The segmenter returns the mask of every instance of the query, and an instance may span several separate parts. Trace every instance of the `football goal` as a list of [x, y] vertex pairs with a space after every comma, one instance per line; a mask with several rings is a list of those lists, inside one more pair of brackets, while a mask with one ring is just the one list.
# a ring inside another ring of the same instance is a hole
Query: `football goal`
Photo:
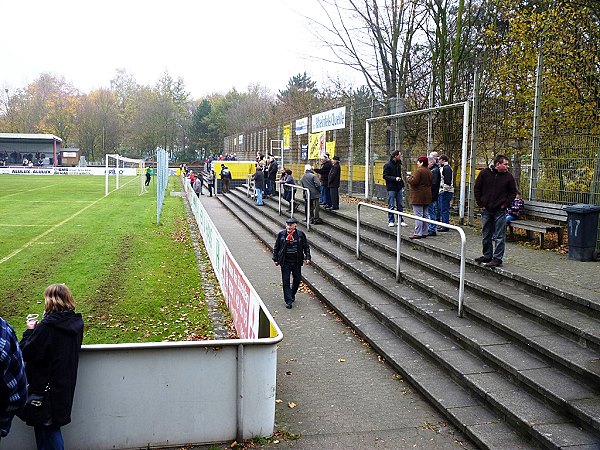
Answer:
[[144, 184], [145, 165], [145, 161], [140, 159], [134, 159], [115, 154], [107, 154], [105, 164], [105, 196], [116, 190], [121, 190], [125, 189], [129, 192], [136, 193], [140, 195], [146, 192], [146, 188]]

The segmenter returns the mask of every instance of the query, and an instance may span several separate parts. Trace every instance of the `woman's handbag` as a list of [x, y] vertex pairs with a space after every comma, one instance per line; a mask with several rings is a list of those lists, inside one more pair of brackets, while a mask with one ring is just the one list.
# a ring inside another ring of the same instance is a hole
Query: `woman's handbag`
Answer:
[[43, 392], [36, 392], [30, 391], [25, 405], [21, 411], [16, 415], [30, 426], [49, 426], [52, 422], [52, 414], [50, 396], [50, 387], [49, 384]]

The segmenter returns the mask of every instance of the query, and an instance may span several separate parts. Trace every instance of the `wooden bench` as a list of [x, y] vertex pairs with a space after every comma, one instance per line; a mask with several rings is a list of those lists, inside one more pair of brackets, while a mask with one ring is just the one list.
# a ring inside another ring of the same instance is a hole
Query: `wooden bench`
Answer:
[[[567, 214], [565, 210], [565, 205], [535, 201], [526, 201], [522, 213], [527, 219], [518, 218], [508, 223], [510, 234], [510, 239], [514, 241], [514, 235], [513, 228], [518, 228], [526, 230], [528, 239], [533, 239], [533, 232], [538, 232], [540, 236], [539, 241], [541, 249], [544, 249], [544, 237], [546, 233], [556, 231], [558, 236], [558, 245], [563, 245], [563, 240], [564, 226], [567, 222]], [[532, 218], [545, 219], [554, 223], [531, 220]]]

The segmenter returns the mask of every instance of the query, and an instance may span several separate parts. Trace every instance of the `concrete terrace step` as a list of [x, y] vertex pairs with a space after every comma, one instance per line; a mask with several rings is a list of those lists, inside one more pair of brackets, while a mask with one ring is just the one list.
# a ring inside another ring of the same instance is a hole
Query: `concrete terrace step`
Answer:
[[[575, 334], [575, 341], [557, 334], [552, 325], [560, 320], [561, 315], [566, 317], [581, 316], [580, 312], [574, 312], [560, 304], [553, 304], [545, 299], [518, 289], [518, 284], [512, 280], [503, 280], [502, 289], [507, 292], [497, 293], [498, 280], [490, 278], [489, 273], [495, 278], [497, 274], [487, 270], [483, 272], [477, 267], [470, 266], [468, 270], [465, 297], [465, 312], [483, 322], [486, 326], [493, 325], [498, 331], [506, 334], [526, 347], [537, 350], [540, 354], [555, 361], [579, 376], [595, 384], [599, 384], [600, 376], [600, 355], [596, 350], [583, 347], [577, 342], [581, 337]], [[412, 243], [403, 246], [404, 259], [417, 265], [416, 269], [404, 261], [402, 277], [405, 281], [421, 288], [449, 303], [456, 305], [456, 285], [451, 280], [458, 280], [458, 268], [448, 264], [444, 255], [440, 258], [432, 255], [431, 250], [426, 253], [414, 249], [420, 247]], [[374, 234], [368, 240], [371, 245], [362, 245], [363, 258], [392, 272], [395, 268], [395, 237], [386, 230], [377, 230], [378, 234], [367, 230], [367, 234]], [[327, 217], [327, 224], [335, 228], [333, 232], [326, 231], [331, 227], [313, 227], [314, 231], [327, 237], [332, 243], [346, 247], [354, 252], [355, 238], [354, 227], [349, 227], [345, 224], [340, 225], [338, 218]], [[581, 320], [582, 325], [595, 332], [599, 328], [597, 320], [583, 316]], [[551, 309], [556, 311], [554, 316], [555, 320], [545, 324], [538, 316], [545, 317]], [[508, 305], [518, 307], [512, 310], [497, 306], [498, 300], [504, 300]], [[530, 314], [531, 304], [536, 301], [539, 305], [539, 314]], [[493, 301], [482, 304], [478, 297], [482, 296]], [[423, 277], [423, 267], [434, 275]], [[389, 245], [381, 244], [382, 238], [387, 236]], [[350, 242], [342, 240], [345, 235], [352, 235]], [[470, 301], [473, 294], [479, 299], [475, 302]], [[376, 248], [386, 250], [381, 253]], [[524, 308], [517, 308], [524, 303]], [[469, 287], [474, 288], [472, 293]]]
[[[525, 389], [533, 392], [542, 391], [544, 401], [550, 400], [555, 404], [555, 408], [564, 408], [572, 415], [588, 426], [597, 426], [597, 397], [583, 385], [550, 367], [547, 363], [525, 352], [501, 336], [491, 334], [484, 328], [469, 325], [469, 332], [465, 337], [437, 317], [434, 327], [442, 330], [455, 338], [457, 347], [467, 344], [465, 348], [471, 347], [486, 361], [506, 372], [517, 381], [518, 385], [511, 384], [520, 398], [528, 398], [524, 403], [529, 411], [534, 411], [552, 423], [562, 420], [563, 432], [569, 428], [574, 435], [580, 434], [580, 443], [590, 439], [595, 439], [595, 435], [588, 435], [570, 422], [570, 417], [560, 419], [552, 409], [544, 412], [544, 407], [538, 399], [532, 397]], [[398, 312], [394, 299], [380, 304], [372, 300], [386, 293], [384, 285], [391, 285], [389, 295], [396, 299], [402, 298], [397, 292], [399, 285], [394, 282], [391, 270], [383, 270], [366, 266], [365, 261], [356, 261], [348, 250], [343, 255], [344, 245], [331, 246], [331, 237], [324, 241], [311, 233], [312, 247], [328, 248], [327, 257], [334, 257], [334, 266], [323, 265], [316, 257], [314, 262], [326, 277], [329, 273], [345, 274], [329, 280], [373, 312], [379, 320], [408, 340], [413, 339], [413, 334], [405, 332], [395, 324], [396, 316], [405, 312]], [[532, 428], [528, 428], [530, 423], [540, 423], [536, 417], [520, 413], [518, 407], [511, 405], [508, 398], [509, 405], [499, 403], [495, 406], [538, 439], [544, 440], [543, 436]], [[445, 312], [447, 316], [444, 320], [458, 320], [456, 329], [467, 328], [465, 319], [455, 319], [455, 314], [448, 310], [448, 305], [439, 304], [437, 309], [430, 298], [418, 299], [412, 303], [425, 305], [421, 312], [408, 302], [407, 306], [422, 317], [431, 316], [431, 311]], [[485, 390], [473, 384], [461, 372], [446, 361], [438, 359], [438, 363], [458, 377], [471, 389], [483, 396], [490, 396]], [[429, 348], [421, 346], [424, 330], [412, 344], [427, 354]], [[476, 338], [482, 334], [488, 341], [484, 350], [478, 350], [479, 346]], [[270, 217], [280, 224], [283, 220], [272, 212]], [[556, 390], [553, 382], [560, 379], [561, 390]], [[351, 287], [341, 280], [351, 280], [361, 276], [362, 280], [350, 281]], [[409, 292], [407, 298], [414, 298], [420, 294]], [[556, 442], [550, 440], [543, 445], [555, 446]], [[369, 272], [370, 280], [361, 272]], [[260, 224], [266, 228], [265, 221], [261, 219]], [[416, 319], [412, 317], [408, 322], [415, 323]], [[439, 336], [432, 338], [434, 342], [439, 341]], [[370, 285], [366, 286], [361, 281], [368, 281]], [[386, 313], [385, 307], [393, 309]], [[379, 296], [373, 289], [381, 291]], [[469, 340], [469, 334], [476, 336]], [[266, 208], [261, 211], [269, 214]]]
[[[600, 384], [600, 355], [597, 350], [583, 347], [580, 343], [582, 336], [590, 336], [596, 340], [600, 327], [600, 323], [578, 311], [573, 311], [561, 304], [557, 305], [536, 295], [525, 292], [515, 283], [511, 281], [500, 283], [472, 268], [466, 267], [466, 285], [465, 313], [478, 318], [485, 324], [492, 324], [499, 330], [520, 341], [526, 346], [535, 349], [546, 357], [554, 359], [565, 367], [596, 384]], [[414, 245], [403, 245], [402, 276], [404, 280], [430, 292], [450, 304], [457, 305], [458, 267], [448, 263], [447, 258], [441, 258], [414, 249]], [[362, 258], [394, 273], [395, 269], [395, 247], [379, 243], [374, 246], [369, 241], [362, 248]], [[562, 317], [575, 323], [578, 321], [585, 330], [574, 329], [572, 335], [573, 339], [557, 334], [554, 326]], [[316, 232], [323, 234], [331, 241], [342, 245], [354, 252], [354, 235], [351, 242], [343, 242], [338, 232], [331, 233], [319, 227]], [[473, 294], [492, 300], [485, 303], [470, 301]], [[553, 312], [552, 320], [546, 323], [537, 316], [548, 317]], [[424, 278], [422, 269], [427, 269], [430, 275]], [[508, 308], [499, 305], [499, 298], [507, 304]]]
[[[321, 271], [303, 270], [304, 281], [363, 337], [397, 370], [471, 439], [482, 448], [493, 449], [538, 448], [529, 444], [508, 425], [502, 416], [485, 407], [481, 401], [448, 377], [443, 369], [415, 350], [386, 327], [358, 303], [351, 300], [324, 276], [322, 269], [338, 270], [337, 264], [326, 259], [321, 260], [318, 250], [314, 249], [314, 264], [321, 264]], [[267, 245], [271, 247], [276, 233], [272, 227], [277, 227], [274, 220], [266, 224], [264, 218], [260, 220], [235, 204], [231, 197], [220, 201]]]

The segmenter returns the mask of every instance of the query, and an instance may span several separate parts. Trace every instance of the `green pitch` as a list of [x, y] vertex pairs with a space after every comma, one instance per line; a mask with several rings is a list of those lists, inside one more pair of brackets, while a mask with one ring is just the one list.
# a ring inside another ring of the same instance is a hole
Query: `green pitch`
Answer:
[[64, 283], [69, 286], [86, 324], [84, 343], [115, 343], [194, 339], [210, 337], [212, 330], [200, 285], [200, 279], [194, 253], [189, 241], [189, 233], [181, 197], [170, 197], [168, 190], [180, 190], [179, 179], [171, 178], [162, 212], [161, 225], [156, 225], [156, 194], [153, 180], [147, 192], [140, 195], [140, 183], [137, 177], [121, 177], [121, 189], [116, 192], [114, 177], [110, 184], [111, 193], [105, 197], [105, 178], [100, 176], [56, 176], [0, 175], [0, 315], [12, 324], [19, 335], [24, 329], [25, 316], [29, 313], [43, 314], [43, 290], [51, 283]]

